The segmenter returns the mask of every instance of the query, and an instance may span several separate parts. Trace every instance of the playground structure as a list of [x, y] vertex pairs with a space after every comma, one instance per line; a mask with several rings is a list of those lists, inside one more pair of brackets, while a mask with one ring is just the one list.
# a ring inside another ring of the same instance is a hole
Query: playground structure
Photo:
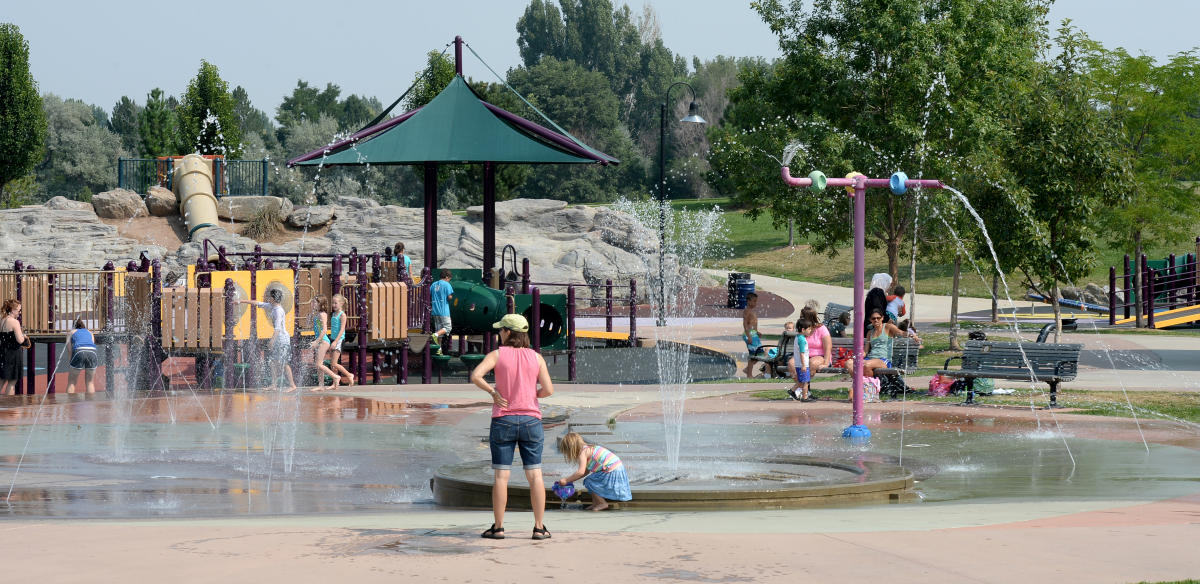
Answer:
[[188, 230], [189, 240], [199, 229], [218, 226], [216, 188], [213, 178], [213, 165], [217, 163], [213, 160], [206, 160], [202, 155], [190, 154], [183, 157], [175, 167], [172, 176], [172, 187], [179, 200], [181, 214]]
[[[520, 275], [513, 269], [503, 281], [495, 268], [486, 286], [478, 269], [456, 269], [451, 311], [455, 326], [450, 347], [457, 345], [456, 355], [447, 349], [435, 354], [431, 331], [429, 287], [434, 280], [427, 267], [414, 280], [386, 248], [382, 254], [303, 254], [268, 252], [231, 253], [205, 239], [198, 261], [189, 267], [183, 286], [164, 286], [160, 262], [145, 257], [118, 268], [111, 261], [99, 270], [36, 269], [17, 260], [11, 270], [0, 270], [0, 297], [18, 299], [24, 307], [22, 322], [34, 345], [27, 353], [26, 379], [18, 385], [17, 393], [56, 392], [54, 375], [40, 381], [37, 354], [40, 348], [48, 366], [41, 373], [54, 372], [59, 343], [65, 343], [79, 318], [93, 331], [102, 354], [104, 387], [111, 389], [121, 380], [131, 388], [158, 390], [170, 388], [170, 374], [164, 376], [163, 365], [168, 358], [194, 358], [196, 387], [205, 389], [271, 386], [262, 353], [274, 330], [259, 310], [236, 302], [243, 299], [262, 300], [267, 290], [279, 288], [293, 345], [292, 366], [299, 372], [312, 337], [310, 299], [340, 293], [346, 298], [347, 334], [344, 349], [351, 370], [360, 381], [378, 384], [388, 371], [398, 384], [407, 384], [412, 356], [419, 358], [422, 383], [428, 383], [448, 370], [449, 361], [458, 356], [469, 370], [499, 343], [491, 324], [508, 312], [521, 312], [534, 324], [530, 334], [533, 347], [553, 359], [566, 356], [568, 380], [576, 380], [577, 333], [574, 321], [579, 317], [605, 317], [605, 330], [581, 335], [602, 344], [637, 344], [637, 283], [593, 285], [578, 283], [541, 283], [531, 280], [529, 259], [523, 259]], [[629, 334], [613, 331], [614, 320], [626, 318], [613, 312], [628, 307]], [[603, 308], [603, 312], [580, 313], [579, 304]], [[591, 291], [580, 303], [575, 294], [580, 287]], [[563, 294], [541, 294], [542, 289], [564, 289]]]
[[[902, 172], [897, 172], [887, 179], [869, 179], [860, 173], [852, 172], [843, 179], [834, 178], [829, 179], [820, 171], [814, 170], [805, 178], [793, 178], [788, 167], [784, 165], [781, 169], [781, 176], [786, 185], [797, 187], [806, 187], [813, 191], [822, 191], [828, 186], [843, 186], [854, 201], [854, 323], [864, 323], [865, 247], [865, 201], [867, 188], [888, 188], [896, 195], [904, 194], [910, 188], [943, 188], [943, 184], [936, 180], [911, 180]], [[864, 350], [862, 334], [854, 334], [854, 369], [852, 377], [853, 424], [845, 429], [842, 436], [850, 438], [865, 438], [870, 436], [870, 431], [863, 423], [863, 362]]]
[[[1131, 314], [1139, 302], [1147, 328], [1160, 328], [1183, 325], [1200, 321], [1200, 272], [1197, 268], [1197, 260], [1200, 256], [1200, 236], [1195, 239], [1196, 251], [1179, 257], [1172, 253], [1163, 260], [1149, 260], [1144, 253], [1136, 259], [1136, 267], [1129, 255], [1125, 255], [1122, 264], [1122, 273], [1119, 277], [1116, 266], [1109, 268], [1109, 325], [1120, 325], [1133, 323], [1137, 318]], [[1139, 286], [1134, 285], [1134, 270], [1140, 273]], [[1116, 294], [1119, 281], [1124, 294]], [[1118, 311], [1123, 315], [1118, 318]]]

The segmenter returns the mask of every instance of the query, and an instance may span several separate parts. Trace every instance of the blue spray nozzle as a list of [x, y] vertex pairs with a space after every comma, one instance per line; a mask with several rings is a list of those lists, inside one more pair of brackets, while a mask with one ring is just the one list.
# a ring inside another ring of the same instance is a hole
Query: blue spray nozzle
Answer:
[[907, 191], [907, 187], [906, 183], [908, 179], [907, 175], [902, 172], [898, 171], [891, 175], [889, 182], [889, 187], [894, 194], [899, 195], [903, 194]]

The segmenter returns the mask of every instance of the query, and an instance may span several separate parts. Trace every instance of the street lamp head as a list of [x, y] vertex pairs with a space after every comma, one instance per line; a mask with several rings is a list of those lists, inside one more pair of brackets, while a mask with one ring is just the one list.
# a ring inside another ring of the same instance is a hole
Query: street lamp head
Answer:
[[689, 107], [688, 115], [679, 121], [684, 122], [706, 124], [706, 120], [701, 117], [698, 112], [699, 106], [696, 101], [691, 101]]

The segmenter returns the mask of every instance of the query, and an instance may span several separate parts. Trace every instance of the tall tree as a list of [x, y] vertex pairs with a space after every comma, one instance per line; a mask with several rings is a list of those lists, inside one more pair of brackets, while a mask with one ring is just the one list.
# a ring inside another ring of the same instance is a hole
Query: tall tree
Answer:
[[17, 26], [3, 22], [0, 26], [0, 209], [10, 204], [9, 183], [27, 177], [41, 159], [47, 130], [47, 123], [36, 83], [29, 69], [29, 46]]
[[413, 85], [403, 103], [405, 110], [411, 110], [426, 105], [444, 89], [453, 79], [455, 75], [455, 67], [454, 62], [443, 54], [435, 51], [430, 51], [427, 55], [426, 66], [415, 75]]
[[170, 104], [173, 99], [165, 98], [163, 91], [159, 88], [155, 88], [148, 94], [146, 105], [139, 115], [138, 123], [141, 155], [151, 158], [180, 154], [176, 147], [179, 141], [178, 134], [177, 118], [174, 107]]
[[[759, 125], [793, 116], [802, 124], [824, 126], [822, 131], [842, 134], [850, 138], [839, 155], [850, 161], [850, 169], [881, 177], [902, 169], [912, 176], [952, 177], [965, 161], [1004, 136], [998, 121], [1003, 84], [1022, 79], [1034, 61], [1044, 7], [1032, 0], [822, 0], [805, 9], [805, 3], [764, 0], [752, 3], [779, 39], [785, 57], [761, 82], [733, 95], [731, 108], [738, 108], [743, 100], [756, 116], [738, 116], [741, 122], [730, 131], [751, 132]], [[911, 234], [917, 198], [869, 192], [868, 244], [885, 248], [893, 277], [897, 276], [902, 245]], [[811, 159], [806, 162], [829, 173], [840, 161]], [[764, 155], [761, 172], [775, 173]], [[789, 206], [782, 202], [774, 207], [785, 213]], [[945, 90], [932, 91], [939, 82]]]
[[241, 129], [235, 113], [235, 103], [227, 84], [220, 76], [218, 68], [209, 62], [202, 60], [197, 76], [190, 81], [177, 110], [179, 116], [180, 148], [182, 152], [196, 152], [202, 154], [220, 154], [230, 158], [238, 158], [241, 153]]
[[139, 118], [142, 108], [134, 101], [127, 96], [124, 96], [114, 105], [108, 128], [121, 137], [123, 149], [131, 154], [136, 154], [140, 145], [139, 128]]
[[52, 94], [45, 94], [43, 108], [47, 117], [46, 156], [37, 167], [37, 176], [40, 189], [45, 197], [60, 195], [88, 200], [91, 194], [112, 188], [116, 182], [117, 159], [127, 154], [122, 149], [120, 137], [109, 130], [106, 124], [99, 123], [94, 116], [95, 107], [75, 99], [64, 100]]
[[561, 58], [565, 56], [566, 46], [566, 31], [561, 12], [552, 0], [533, 0], [518, 20], [516, 27], [519, 33], [517, 42], [520, 55], [526, 67], [535, 65], [545, 57]]
[[[1131, 161], [1135, 179], [1123, 205], [1101, 210], [1109, 240], [1118, 248], [1133, 249], [1135, 259], [1141, 256], [1145, 246], [1179, 244], [1194, 235], [1190, 230], [1200, 222], [1200, 211], [1192, 185], [1184, 181], [1200, 176], [1200, 60], [1194, 50], [1178, 54], [1160, 65], [1150, 56], [1131, 57], [1124, 49], [1107, 50], [1097, 43], [1085, 40], [1082, 47], [1087, 65], [1092, 97], [1123, 129], [1120, 146]], [[1134, 289], [1140, 286], [1141, 272], [1134, 270]], [[1137, 320], [1140, 327], [1141, 307], [1137, 305]]]

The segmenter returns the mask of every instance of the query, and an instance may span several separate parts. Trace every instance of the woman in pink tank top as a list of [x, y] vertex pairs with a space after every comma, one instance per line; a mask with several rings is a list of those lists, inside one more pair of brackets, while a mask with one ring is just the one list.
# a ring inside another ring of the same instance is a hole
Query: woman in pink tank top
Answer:
[[828, 328], [821, 324], [815, 309], [806, 305], [801, 311], [801, 317], [806, 318], [814, 324], [813, 330], [806, 338], [808, 343], [810, 371], [815, 371], [830, 364], [832, 359], [832, 341]]
[[[501, 347], [489, 353], [470, 375], [471, 382], [491, 395], [493, 401], [492, 420], [489, 435], [494, 481], [492, 493], [494, 524], [480, 535], [485, 538], [504, 539], [503, 520], [507, 502], [507, 491], [515, 449], [519, 448], [524, 471], [530, 486], [530, 497], [535, 520], [532, 539], [547, 539], [551, 537], [543, 522], [547, 489], [542, 477], [541, 462], [544, 436], [538, 399], [553, 395], [553, 387], [544, 358], [530, 347], [527, 320], [519, 314], [509, 314], [493, 325], [499, 332]], [[485, 381], [485, 375], [494, 371], [495, 388]]]

